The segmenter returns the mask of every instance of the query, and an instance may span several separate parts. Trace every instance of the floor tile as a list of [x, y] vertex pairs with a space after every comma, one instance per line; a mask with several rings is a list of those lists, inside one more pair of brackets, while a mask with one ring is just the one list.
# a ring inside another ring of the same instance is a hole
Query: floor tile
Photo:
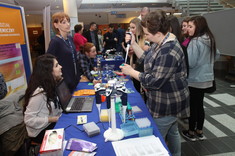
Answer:
[[228, 146], [219, 139], [221, 138], [217, 138], [213, 139], [210, 139], [209, 142], [215, 146], [220, 152], [220, 153], [224, 153], [231, 152], [234, 151]]
[[211, 132], [217, 137], [223, 137], [228, 136], [216, 127], [206, 120], [204, 122], [204, 127], [206, 128]]
[[214, 107], [220, 107], [220, 105], [209, 99], [205, 97], [204, 98], [204, 102], [205, 102], [211, 106]]
[[231, 117], [226, 114], [220, 114], [218, 115], [212, 115], [212, 119], [213, 118], [229, 129], [235, 133], [235, 119]]
[[205, 155], [208, 156], [235, 156], [235, 152], [228, 152], [228, 153], [215, 154], [209, 155]]
[[235, 152], [234, 147], [235, 149], [235, 139], [234, 139], [230, 137], [223, 137], [219, 139], [221, 140], [220, 141], [227, 145], [227, 146]]
[[181, 147], [181, 151], [183, 151], [184, 155], [189, 156], [198, 156], [198, 154], [196, 150], [194, 150], [196, 149], [192, 147], [189, 142], [186, 142], [182, 143]]
[[222, 102], [227, 105], [235, 105], [235, 97], [227, 93], [223, 93], [225, 94], [219, 94], [209, 95], [212, 97], [215, 99], [216, 99]]

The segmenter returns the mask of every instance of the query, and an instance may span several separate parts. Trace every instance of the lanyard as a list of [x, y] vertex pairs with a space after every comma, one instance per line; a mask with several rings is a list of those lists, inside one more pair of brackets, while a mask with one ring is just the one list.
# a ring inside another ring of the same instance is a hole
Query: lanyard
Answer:
[[71, 50], [73, 60], [75, 72], [75, 75], [77, 75], [77, 68], [75, 59], [74, 48], [73, 48], [71, 43], [69, 39], [66, 40], [69, 42], [66, 42], [66, 41], [61, 34], [60, 36], [67, 46], [69, 46]]

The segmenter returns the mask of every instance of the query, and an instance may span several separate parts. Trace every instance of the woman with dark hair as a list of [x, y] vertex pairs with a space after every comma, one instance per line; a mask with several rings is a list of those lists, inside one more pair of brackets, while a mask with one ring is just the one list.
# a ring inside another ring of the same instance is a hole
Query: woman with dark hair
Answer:
[[[178, 126], [177, 119], [180, 118], [189, 116], [189, 93], [187, 85], [186, 76], [186, 67], [184, 59], [184, 55], [180, 44], [176, 38], [173, 34], [168, 32], [169, 28], [169, 24], [166, 18], [166, 15], [164, 11], [158, 10], [159, 11], [152, 12], [146, 15], [146, 17], [142, 20], [141, 24], [147, 39], [153, 43], [148, 51], [143, 51], [138, 45], [135, 41], [135, 37], [133, 34], [131, 37], [131, 45], [135, 53], [139, 59], [139, 61], [144, 61], [144, 72], [140, 72], [135, 70], [129, 65], [120, 66], [124, 74], [129, 75], [138, 80], [146, 88], [147, 92], [147, 106], [156, 123], [159, 130], [162, 135], [168, 142], [168, 146], [171, 153], [175, 156], [181, 156], [181, 147], [180, 136], [178, 130]], [[130, 39], [130, 35], [126, 35], [126, 40]]]
[[[130, 22], [130, 31], [135, 37], [135, 39], [139, 46], [145, 51], [147, 51], [149, 49], [149, 45], [145, 43], [147, 42], [144, 33], [143, 29], [141, 25], [141, 20], [138, 18], [133, 18]], [[136, 55], [134, 52], [132, 47], [130, 47], [129, 53], [128, 53], [130, 57], [130, 65], [136, 70], [140, 72], [143, 72], [144, 70], [144, 62], [138, 63]], [[144, 89], [141, 85], [139, 81], [135, 79], [133, 79], [133, 83], [135, 88], [138, 92], [142, 94], [143, 97], [145, 102], [146, 102], [146, 95], [144, 91]]]
[[70, 19], [68, 15], [66, 13], [62, 12], [58, 12], [52, 15], [52, 27], [56, 35], [55, 37], [51, 39], [47, 52], [57, 57], [59, 64], [64, 68], [62, 69], [63, 77], [71, 93], [73, 93], [73, 92], [80, 80], [81, 72], [81, 68], [79, 60], [77, 57], [77, 52], [74, 45], [73, 40], [73, 39], [70, 35]]
[[36, 60], [32, 75], [31, 75], [25, 95], [24, 116], [24, 120], [29, 137], [31, 137], [34, 142], [41, 143], [43, 139], [44, 134], [46, 129], [53, 129], [61, 114], [62, 113], [55, 90], [57, 84], [62, 78], [61, 66], [58, 63], [56, 59], [53, 55], [49, 54], [40, 55]]
[[189, 69], [188, 84], [190, 92], [190, 109], [189, 126], [189, 130], [182, 131], [182, 135], [186, 138], [191, 141], [196, 141], [197, 139], [204, 140], [205, 138], [203, 134], [203, 127], [205, 115], [203, 104], [204, 94], [205, 89], [210, 87], [213, 85], [214, 75], [213, 66], [214, 68], [214, 60], [218, 59], [219, 55], [219, 51], [216, 48], [216, 44], [215, 39], [213, 35], [208, 26], [206, 19], [202, 16], [196, 16], [189, 19], [188, 26], [188, 32], [190, 37], [192, 38], [189, 44], [187, 49], [189, 62]]
[[187, 45], [185, 45], [181, 42], [183, 42], [183, 37], [181, 32], [181, 28], [178, 20], [177, 17], [176, 17], [172, 15], [171, 15], [167, 17], [167, 19], [170, 25], [169, 32], [173, 33], [177, 38], [180, 44], [181, 43], [182, 43], [181, 46], [183, 50], [185, 57], [185, 61], [187, 69], [187, 76], [189, 71], [188, 58], [187, 49]]
[[89, 81], [93, 82], [94, 86], [97, 83], [101, 83], [101, 81], [99, 80], [94, 79], [94, 78], [91, 73], [92, 70], [94, 70], [93, 60], [92, 59], [96, 58], [96, 56], [97, 54], [95, 45], [92, 43], [88, 42], [84, 44], [85, 45], [80, 47], [81, 49], [78, 55], [79, 55], [80, 60], [83, 73], [84, 77], [85, 75], [86, 77]]
[[80, 46], [84, 45], [87, 41], [87, 39], [82, 35], [83, 31], [83, 26], [80, 24], [78, 24], [74, 26], [74, 29], [75, 33], [73, 39], [76, 49], [76, 51], [80, 51]]
[[170, 25], [169, 30], [169, 32], [173, 33], [177, 38], [180, 43], [182, 42], [181, 28], [179, 22], [179, 20], [177, 19], [178, 18], [172, 15], [171, 15], [167, 17], [167, 21], [168, 21]]

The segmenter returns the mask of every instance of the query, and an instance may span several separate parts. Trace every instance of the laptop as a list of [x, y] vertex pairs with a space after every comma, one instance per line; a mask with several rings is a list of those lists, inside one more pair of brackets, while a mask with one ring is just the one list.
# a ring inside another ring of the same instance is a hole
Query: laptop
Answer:
[[57, 86], [56, 88], [56, 92], [60, 101], [61, 105], [62, 108], [64, 112], [68, 113], [69, 112], [91, 112], [92, 110], [94, 99], [95, 97], [86, 96], [80, 97], [73, 97], [68, 88], [67, 85], [63, 79]]

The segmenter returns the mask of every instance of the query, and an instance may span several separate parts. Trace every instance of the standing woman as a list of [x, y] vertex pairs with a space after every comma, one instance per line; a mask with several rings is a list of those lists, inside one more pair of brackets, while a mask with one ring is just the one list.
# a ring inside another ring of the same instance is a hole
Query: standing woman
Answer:
[[[178, 130], [178, 126], [177, 119], [180, 118], [189, 116], [189, 93], [187, 85], [186, 76], [186, 67], [184, 59], [184, 55], [182, 50], [180, 44], [174, 35], [168, 32], [169, 28], [169, 23], [167, 22], [166, 15], [164, 11], [158, 10], [159, 11], [152, 12], [146, 15], [146, 17], [142, 20], [141, 24], [147, 39], [153, 43], [148, 51], [144, 51], [135, 41], [135, 37], [136, 36], [132, 35], [131, 44], [135, 53], [139, 59], [139, 61], [144, 61], [144, 71], [140, 72], [135, 70], [129, 65], [120, 66], [124, 74], [129, 75], [136, 79], [140, 81], [143, 86], [147, 89], [147, 107], [155, 121], [159, 130], [162, 135], [168, 142], [168, 146], [170, 151], [173, 156], [181, 156], [181, 147], [180, 136]], [[127, 41], [129, 36], [128, 34], [126, 37]]]
[[[143, 29], [141, 25], [141, 20], [139, 18], [135, 18], [130, 21], [130, 32], [134, 34], [135, 36], [136, 41], [141, 48], [145, 51], [148, 50], [149, 46], [149, 45], [144, 44], [146, 43], [146, 41]], [[130, 55], [130, 65], [135, 67], [136, 66], [136, 62], [137, 58], [131, 47], [130, 50], [129, 57]]]
[[[178, 18], [172, 15], [171, 15], [167, 17], [167, 19], [170, 25], [169, 32], [173, 33], [177, 38], [180, 44], [181, 43], [182, 43], [184, 39], [182, 35], [181, 30], [182, 30], [179, 23]], [[187, 76], [189, 71], [188, 61], [187, 46], [187, 45], [185, 45], [181, 44], [181, 46], [183, 50], [185, 56], [185, 60], [187, 69]], [[186, 43], [188, 44], [190, 42]]]
[[95, 85], [97, 83], [101, 83], [101, 81], [97, 80], [92, 76], [91, 71], [94, 70], [93, 60], [92, 59], [96, 58], [96, 56], [97, 54], [95, 45], [93, 43], [87, 42], [83, 47], [82, 45], [80, 52], [79, 51], [79, 56], [80, 60], [83, 73], [83, 75], [87, 77], [87, 79], [93, 83]]
[[41, 144], [44, 136], [45, 130], [53, 129], [61, 114], [62, 110], [57, 99], [56, 93], [55, 89], [57, 84], [62, 78], [61, 66], [58, 63], [54, 55], [48, 54], [43, 55], [39, 56], [36, 60], [32, 75], [31, 75], [29, 83], [25, 95], [24, 116], [24, 120], [29, 137], [31, 137], [32, 141], [36, 142]]
[[78, 62], [77, 53], [75, 47], [73, 43], [73, 39], [70, 35], [69, 37], [70, 31], [70, 19], [68, 15], [63, 12], [58, 12], [52, 15], [52, 23], [53, 29], [56, 34], [56, 35], [50, 42], [47, 52], [55, 56], [56, 56], [57, 59], [59, 63], [63, 68], [62, 71], [64, 79], [71, 93], [73, 92], [77, 85], [80, 80], [81, 72], [81, 68], [79, 60]]
[[73, 40], [76, 48], [76, 51], [80, 51], [80, 46], [83, 46], [87, 41], [87, 39], [82, 35], [83, 31], [83, 26], [80, 24], [78, 24], [74, 26], [74, 30], [75, 32]]
[[181, 27], [182, 33], [181, 33], [183, 38], [182, 45], [184, 48], [185, 46], [187, 50], [187, 47], [191, 39], [189, 36], [188, 31], [188, 24], [190, 17], [186, 17], [181, 23]]
[[196, 16], [189, 19], [188, 26], [188, 32], [190, 37], [192, 38], [189, 44], [187, 49], [189, 62], [189, 69], [188, 84], [190, 92], [190, 110], [189, 125], [189, 129], [182, 132], [183, 136], [191, 141], [196, 141], [197, 137], [200, 140], [204, 140], [203, 129], [205, 114], [203, 105], [204, 93], [205, 89], [211, 87], [214, 79], [214, 74], [213, 70], [214, 64], [214, 60], [219, 57], [219, 51], [216, 50], [216, 46], [215, 39], [208, 26], [206, 19], [202, 16]]
[[[146, 45], [146, 40], [143, 29], [141, 25], [141, 20], [139, 18], [135, 18], [130, 21], [130, 30], [135, 37], [135, 39], [137, 43], [141, 48], [143, 51], [147, 51], [149, 49], [149, 45]], [[143, 72], [144, 70], [144, 62], [138, 63], [136, 55], [131, 46], [129, 55], [130, 57], [130, 65], [134, 67], [136, 71]], [[142, 93], [145, 101], [146, 103], [146, 96], [143, 90], [142, 89], [141, 85], [139, 81], [135, 79], [133, 79], [133, 83], [136, 89], [139, 93]]]

